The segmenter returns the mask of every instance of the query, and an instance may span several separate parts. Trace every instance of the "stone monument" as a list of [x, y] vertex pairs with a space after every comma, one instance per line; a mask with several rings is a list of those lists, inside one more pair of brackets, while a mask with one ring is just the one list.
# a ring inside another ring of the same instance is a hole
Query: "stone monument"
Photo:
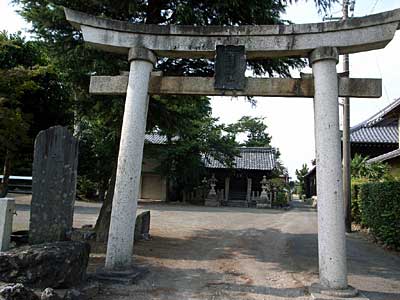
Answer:
[[208, 181], [208, 182], [210, 186], [210, 190], [205, 200], [205, 206], [218, 207], [220, 206], [215, 188], [216, 186], [216, 182], [219, 181], [215, 178], [215, 174], [212, 174], [212, 176]]
[[74, 205], [75, 200], [78, 156], [78, 140], [64, 127], [56, 126], [40, 132], [37, 136], [35, 142], [32, 182], [32, 196], [30, 220], [29, 243], [35, 244], [65, 240], [67, 234], [72, 228]]
[[268, 186], [268, 181], [266, 178], [266, 176], [263, 176], [263, 178], [261, 182], [260, 181], [261, 185], [262, 191], [259, 198], [257, 202], [257, 208], [271, 208], [272, 205], [270, 197], [269, 198], [267, 190]]

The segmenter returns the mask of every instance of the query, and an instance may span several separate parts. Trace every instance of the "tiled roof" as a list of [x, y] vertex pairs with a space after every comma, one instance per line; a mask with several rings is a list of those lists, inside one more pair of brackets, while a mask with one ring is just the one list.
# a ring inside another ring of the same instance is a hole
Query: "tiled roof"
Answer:
[[[248, 147], [244, 148], [239, 148], [240, 155], [235, 158], [233, 167], [236, 169], [261, 170], [273, 170], [276, 166], [276, 156], [274, 148], [255, 147]], [[222, 164], [218, 161], [211, 157], [207, 158], [204, 158], [206, 168], [219, 169], [224, 169], [229, 167]]]
[[369, 163], [380, 162], [384, 162], [393, 158], [400, 156], [400, 149], [396, 149], [396, 150], [386, 153], [368, 160], [367, 162]]
[[[167, 138], [165, 135], [161, 135], [157, 133], [153, 133], [149, 134], [145, 134], [145, 143], [152, 144], [166, 144], [167, 142]], [[173, 142], [178, 140], [180, 138], [176, 137], [172, 137], [172, 139], [171, 139]]]
[[384, 121], [388, 118], [389, 118], [392, 113], [394, 113], [398, 114], [398, 108], [400, 108], [400, 98], [398, 98], [384, 108], [368, 119], [354, 127], [362, 126], [363, 127], [368, 127], [376, 125], [386, 125]]
[[400, 98], [391, 103], [386, 107], [374, 115], [363, 122], [355, 126], [350, 129], [350, 141], [353, 143], [373, 143], [394, 144], [398, 143], [398, 137], [399, 133], [398, 128], [398, 122], [397, 117], [399, 113], [400, 105]]
[[360, 127], [355, 130], [351, 130], [350, 139], [352, 143], [390, 143], [388, 144], [394, 143], [398, 143], [398, 126], [375, 126], [373, 127]]

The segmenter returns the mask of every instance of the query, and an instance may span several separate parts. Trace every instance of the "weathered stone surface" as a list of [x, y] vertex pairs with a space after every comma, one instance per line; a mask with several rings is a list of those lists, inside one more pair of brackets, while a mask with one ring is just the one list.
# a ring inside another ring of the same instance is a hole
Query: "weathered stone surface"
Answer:
[[71, 289], [67, 291], [63, 299], [66, 300], [86, 300], [85, 295], [82, 294], [79, 290], [75, 289]]
[[5, 251], [9, 249], [11, 233], [12, 231], [12, 225], [13, 215], [15, 211], [15, 202], [13, 199], [7, 198], [0, 198], [0, 251]]
[[100, 287], [100, 283], [97, 281], [89, 281], [84, 285], [79, 287], [79, 290], [82, 295], [83, 295], [85, 300], [90, 299], [96, 299], [94, 298], [98, 295]]
[[49, 287], [56, 288], [66, 288], [78, 285], [85, 279], [90, 250], [90, 246], [82, 242], [59, 242], [28, 246], [13, 249], [7, 252], [0, 253], [0, 281], [7, 282], [15, 282], [22, 283], [28, 286], [38, 288], [45, 288]]
[[83, 228], [73, 228], [70, 237], [70, 239], [74, 241], [88, 241], [95, 240], [96, 238], [96, 232], [91, 228], [85, 228], [81, 227]]
[[147, 211], [140, 213], [136, 218], [134, 241], [143, 240], [149, 240], [150, 238], [150, 233], [149, 235], [150, 229], [150, 211]]
[[72, 136], [66, 128], [60, 126], [56, 126], [40, 132], [36, 138], [35, 143], [33, 169], [32, 196], [30, 222], [30, 235], [29, 239], [31, 244], [37, 244], [65, 240], [67, 232], [72, 229], [74, 203], [75, 199], [78, 156], [78, 140]]
[[117, 53], [128, 54], [129, 49], [133, 47], [143, 47], [152, 50], [160, 57], [170, 57], [193, 58], [197, 57], [214, 58], [216, 45], [246, 45], [246, 57], [251, 60], [256, 59], [287, 56], [307, 57], [310, 52], [318, 47], [329, 46], [338, 48], [340, 54], [368, 51], [383, 48], [392, 40], [400, 22], [400, 9], [360, 18], [352, 18], [345, 21], [304, 24], [248, 26], [188, 26], [137, 24], [100, 18], [65, 8], [66, 18], [70, 23], [81, 30], [85, 41], [103, 50]]
[[54, 289], [50, 288], [46, 288], [42, 293], [40, 299], [41, 300], [61, 300], [61, 299]]
[[27, 288], [22, 284], [18, 283], [19, 284], [14, 284], [3, 287], [0, 291], [0, 300], [40, 300], [40, 299], [31, 289]]
[[[314, 80], [312, 78], [246, 78], [246, 88], [242, 91], [219, 90], [214, 88], [215, 79], [210, 77], [190, 77], [158, 76], [152, 74], [149, 85], [149, 94], [153, 95], [168, 94], [197, 95], [216, 96], [220, 95], [233, 96], [252, 96], [275, 97], [295, 97], [310, 98], [314, 97]], [[367, 98], [379, 98], [382, 94], [382, 79], [339, 78], [339, 97]], [[100, 95], [125, 95], [127, 90], [128, 80], [128, 75], [120, 75], [118, 76], [92, 76], [90, 84], [90, 93]]]

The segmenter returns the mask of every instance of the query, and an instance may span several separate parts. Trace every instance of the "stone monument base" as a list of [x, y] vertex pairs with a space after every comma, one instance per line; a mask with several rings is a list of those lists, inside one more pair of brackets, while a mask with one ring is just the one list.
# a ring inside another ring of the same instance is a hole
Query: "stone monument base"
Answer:
[[220, 204], [217, 200], [213, 200], [207, 199], [205, 201], [205, 206], [212, 207], [219, 207], [220, 205]]
[[218, 200], [216, 195], [214, 196], [207, 196], [207, 198], [205, 200], [205, 206], [212, 207], [218, 207], [220, 206], [220, 202]]
[[318, 283], [314, 283], [316, 284], [312, 284], [309, 290], [311, 295], [312, 300], [369, 300], [356, 289], [350, 286], [346, 289], [341, 290], [337, 289], [329, 289], [324, 287], [320, 284]]

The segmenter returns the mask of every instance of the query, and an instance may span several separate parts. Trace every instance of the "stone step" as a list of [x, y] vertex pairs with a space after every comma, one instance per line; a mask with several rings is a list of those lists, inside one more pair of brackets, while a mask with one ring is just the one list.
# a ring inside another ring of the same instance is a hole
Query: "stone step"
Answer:
[[231, 199], [226, 202], [225, 203], [226, 206], [231, 207], [248, 207], [248, 205], [247, 201], [243, 200], [231, 200]]
[[246, 193], [240, 192], [230, 192], [229, 195], [229, 200], [238, 200], [245, 201], [246, 199], [246, 195], [247, 197]]

